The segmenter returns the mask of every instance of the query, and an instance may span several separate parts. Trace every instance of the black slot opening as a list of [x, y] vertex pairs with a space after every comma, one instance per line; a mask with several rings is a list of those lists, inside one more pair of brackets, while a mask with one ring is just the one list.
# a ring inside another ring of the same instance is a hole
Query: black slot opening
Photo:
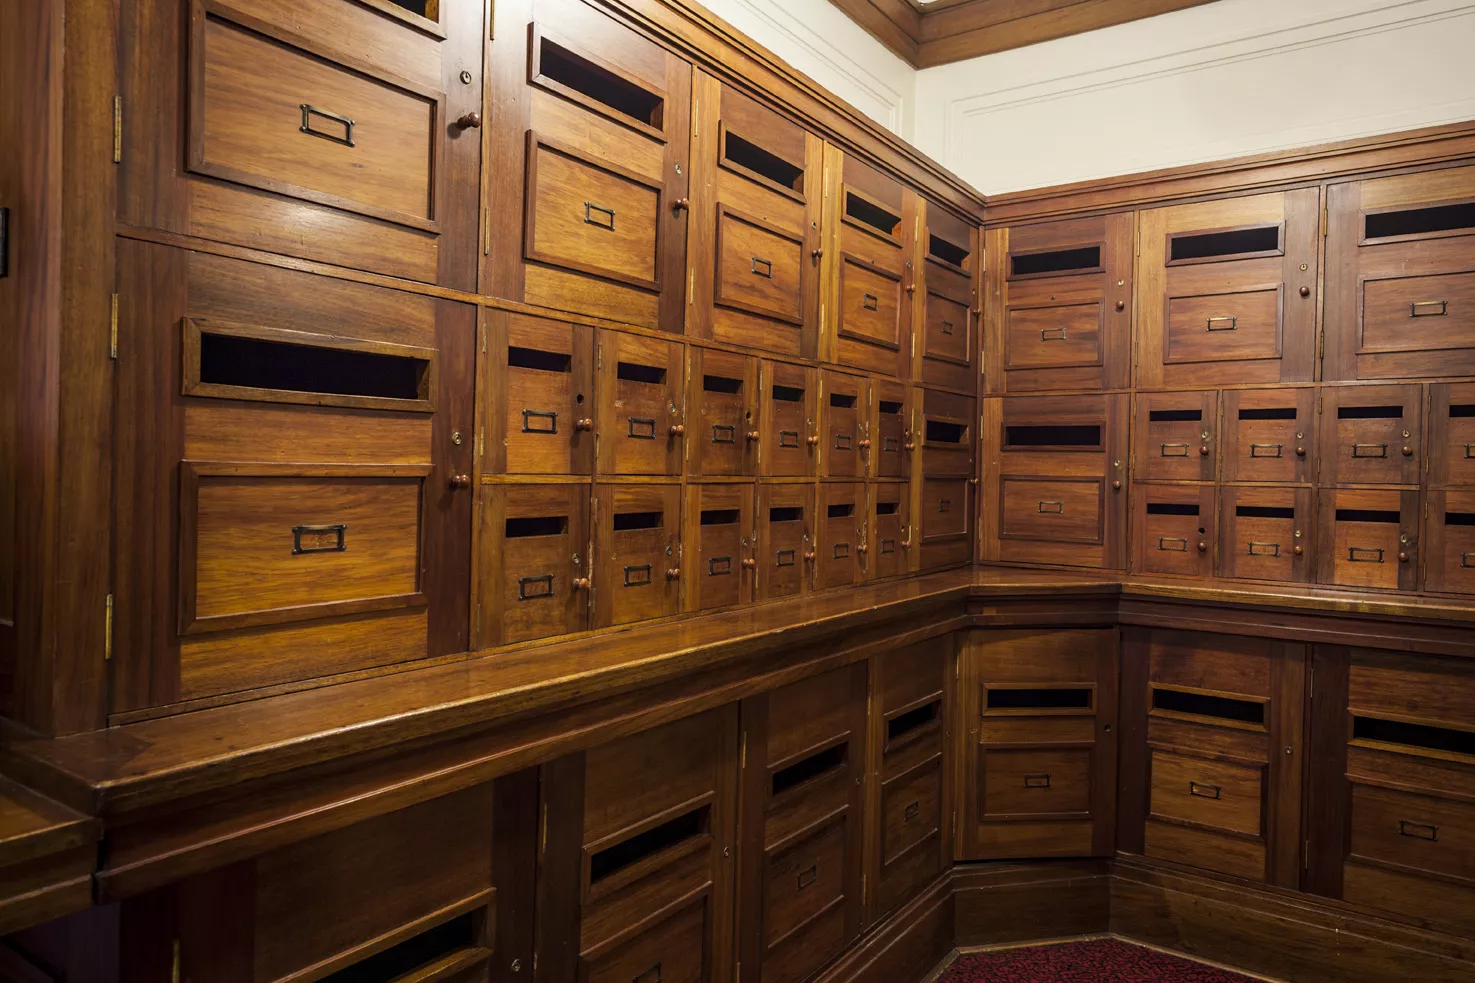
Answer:
[[1031, 276], [1056, 273], [1062, 274], [1082, 270], [1093, 270], [1101, 268], [1101, 246], [1094, 246], [1010, 256], [1011, 276]]
[[403, 941], [364, 960], [322, 978], [322, 983], [388, 983], [418, 968], [458, 950], [478, 945], [476, 912], [469, 912]]
[[199, 378], [205, 384], [319, 394], [413, 400], [422, 399], [421, 385], [429, 360], [372, 352], [352, 351], [201, 332]]
[[1403, 407], [1398, 405], [1383, 405], [1381, 406], [1345, 406], [1339, 407], [1337, 413], [1338, 419], [1397, 419], [1403, 417]]
[[1475, 404], [1451, 404], [1449, 407], [1449, 417], [1454, 418], [1466, 418], [1475, 417]]
[[1387, 212], [1365, 216], [1365, 238], [1371, 239], [1388, 237], [1416, 235], [1475, 228], [1475, 202], [1462, 203]]
[[987, 692], [987, 709], [1090, 709], [1092, 705], [1092, 691], [1087, 688], [1035, 688], [1001, 689], [989, 688]]
[[1031, 447], [1084, 447], [1099, 448], [1102, 443], [1102, 427], [1098, 425], [1021, 425], [1005, 427], [1005, 446], [1010, 448]]
[[1150, 515], [1189, 516], [1197, 516], [1201, 513], [1198, 505], [1174, 503], [1159, 503], [1151, 502], [1146, 504], [1146, 513]]
[[848, 408], [852, 408], [856, 406], [857, 402], [857, 396], [853, 395], [837, 393], [831, 393], [829, 396], [829, 403], [831, 407]]
[[661, 385], [665, 383], [666, 377], [666, 370], [660, 367], [624, 362], [617, 363], [617, 379], [653, 385]]
[[434, 19], [439, 0], [390, 0], [396, 5], [420, 16]]
[[1236, 506], [1236, 517], [1295, 519], [1295, 508], [1285, 507], [1245, 506]]
[[568, 516], [541, 516], [532, 517], [508, 518], [505, 523], [505, 535], [507, 539], [561, 535], [567, 532]]
[[1392, 721], [1372, 717], [1354, 716], [1353, 737], [1357, 739], [1399, 744], [1433, 750], [1475, 755], [1475, 733], [1427, 725]]
[[1444, 516], [1444, 521], [1447, 526], [1475, 526], [1475, 513], [1451, 512], [1446, 512]]
[[900, 502], [878, 502], [876, 509], [877, 515], [894, 515], [899, 513]]
[[740, 510], [734, 509], [724, 509], [720, 510], [701, 510], [700, 524], [704, 526], [711, 525], [722, 525], [737, 524], [740, 520]]
[[1263, 724], [1265, 707], [1263, 703], [1209, 695], [1182, 692], [1164, 689], [1153, 689], [1153, 708], [1188, 714], [1213, 717], [1255, 724]]
[[899, 216], [854, 194], [848, 192], [846, 196], [845, 212], [848, 217], [872, 227], [889, 236], [893, 236], [901, 221]]
[[663, 521], [663, 513], [659, 511], [645, 512], [617, 513], [613, 514], [613, 527], [615, 531], [624, 531], [659, 528]]
[[1401, 515], [1399, 511], [1385, 510], [1337, 509], [1335, 516], [1336, 522], [1353, 522], [1398, 524], [1401, 520]]
[[706, 832], [708, 827], [709, 806], [703, 806], [593, 854], [590, 859], [590, 883], [595, 884], [607, 877], [644, 859]]
[[1170, 261], [1210, 259], [1245, 254], [1276, 252], [1280, 250], [1280, 225], [1272, 225], [1255, 228], [1177, 236], [1171, 238]]
[[843, 766], [847, 757], [848, 743], [842, 742], [805, 758], [774, 773], [772, 777], [772, 795], [777, 796], [788, 790]]
[[726, 160], [755, 173], [779, 185], [802, 193], [804, 186], [804, 169], [776, 155], [728, 130], [725, 138], [724, 155]]
[[891, 742], [923, 727], [940, 717], [941, 701], [935, 701], [900, 714], [887, 721], [887, 741]]
[[770, 522], [785, 522], [798, 521], [802, 520], [803, 515], [803, 511], [802, 507], [772, 507], [769, 511], [769, 518]]
[[571, 355], [560, 353], [513, 346], [507, 348], [507, 359], [509, 367], [514, 367], [553, 372], [571, 372]]
[[855, 508], [854, 504], [837, 504], [827, 506], [827, 514], [829, 518], [838, 518], [850, 516], [854, 514]]
[[658, 129], [662, 127], [664, 101], [661, 97], [565, 48], [547, 37], [542, 37], [539, 66], [541, 75], [608, 107], [618, 113]]
[[1198, 422], [1202, 420], [1202, 409], [1182, 409], [1180, 410], [1153, 410], [1149, 412], [1149, 422]]
[[1238, 420], [1296, 420], [1298, 415], [1296, 407], [1282, 408], [1239, 409], [1238, 414]]
[[902, 413], [904, 407], [902, 402], [879, 400], [879, 409], [882, 414], [899, 415]]
[[925, 438], [928, 443], [940, 443], [961, 444], [966, 437], [967, 429], [965, 425], [943, 421], [926, 420]]
[[970, 256], [970, 250], [966, 247], [954, 243], [934, 234], [929, 234], [929, 255], [957, 267], [965, 267]]
[[775, 400], [789, 402], [803, 402], [805, 390], [801, 388], [779, 385], [775, 384], [772, 388], [772, 398]]
[[709, 392], [732, 394], [740, 394], [743, 380], [711, 375], [703, 375], [703, 390]]

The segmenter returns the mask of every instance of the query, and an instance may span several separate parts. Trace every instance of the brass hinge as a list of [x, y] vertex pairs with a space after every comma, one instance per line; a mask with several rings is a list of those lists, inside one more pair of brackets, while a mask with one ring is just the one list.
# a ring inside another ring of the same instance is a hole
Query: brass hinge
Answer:
[[1318, 358], [1324, 360], [1325, 356], [1325, 333], [1323, 332], [1318, 335]]
[[740, 747], [740, 771], [745, 769], [747, 744], [747, 732], [745, 731], [741, 734]]
[[110, 305], [109, 354], [110, 359], [116, 360], [118, 356], [119, 296], [116, 292], [111, 296]]
[[173, 941], [171, 974], [170, 978], [172, 983], [180, 983], [180, 943], [177, 939]]
[[485, 206], [482, 211], [483, 239], [483, 245], [484, 255], [490, 255], [491, 237], [491, 233], [490, 210], [489, 206]]
[[1313, 667], [1309, 672], [1309, 681], [1308, 685], [1309, 689], [1308, 694], [1308, 699], [1314, 699], [1314, 691], [1315, 671]]
[[123, 131], [123, 101], [121, 95], [116, 95], [114, 103], [114, 115], [113, 134], [114, 138], [113, 161], [116, 164], [121, 162]]
[[1321, 234], [1323, 238], [1327, 237], [1329, 229], [1329, 214], [1328, 209], [1324, 204], [1321, 214]]
[[693, 99], [691, 104], [692, 132], [692, 136], [694, 140], [700, 136], [700, 119], [701, 117], [699, 100]]
[[1303, 870], [1309, 870], [1309, 838], [1303, 840]]
[[497, 0], [490, 0], [488, 8], [488, 40], [495, 40], [496, 1]]
[[602, 370], [603, 364], [603, 345], [598, 345], [596, 353], [596, 370]]
[[480, 326], [480, 349], [483, 354], [487, 353], [488, 349], [488, 343], [487, 339], [488, 333], [485, 323]]
[[541, 811], [539, 842], [539, 849], [540, 853], [546, 853], [547, 843], [548, 811], [546, 802], [542, 804]]
[[104, 657], [105, 661], [111, 660], [113, 648], [114, 597], [111, 593], [106, 595], [105, 606], [105, 626]]
[[479, 460], [484, 458], [485, 452], [484, 448], [485, 440], [485, 430], [478, 431], [477, 440], [477, 457]]

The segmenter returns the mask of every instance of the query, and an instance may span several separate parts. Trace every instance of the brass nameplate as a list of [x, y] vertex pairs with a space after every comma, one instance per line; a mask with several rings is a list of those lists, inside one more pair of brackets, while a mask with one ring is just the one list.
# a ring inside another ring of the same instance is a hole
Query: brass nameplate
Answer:
[[1280, 557], [1280, 543], [1275, 543], [1255, 542], [1252, 541], [1248, 543], [1248, 556], [1257, 556]]
[[1253, 458], [1278, 458], [1282, 457], [1282, 444], [1264, 444], [1252, 443], [1250, 446], [1250, 456]]
[[551, 574], [531, 577], [523, 577], [519, 579], [519, 585], [518, 600], [523, 601], [554, 596], [554, 578]]
[[732, 444], [736, 442], [736, 427], [732, 425], [713, 425], [712, 430], [711, 442], [715, 444]]
[[1160, 551], [1166, 551], [1187, 552], [1187, 540], [1182, 538], [1170, 537], [1159, 537], [1157, 548]]
[[867, 293], [863, 295], [863, 306], [865, 310], [878, 311], [878, 296]]
[[797, 431], [785, 430], [779, 430], [779, 447], [784, 448], [795, 448], [799, 447], [799, 434]]
[[1024, 776], [1024, 787], [1029, 788], [1051, 788], [1051, 775], [1047, 773], [1045, 774], [1028, 774]]
[[835, 450], [853, 450], [853, 434], [835, 434]]
[[893, 437], [882, 437], [882, 452], [897, 452], [900, 448], [899, 438]]
[[1370, 548], [1348, 547], [1348, 562], [1361, 562], [1380, 563], [1384, 562], [1384, 550], [1380, 548]]
[[792, 549], [776, 550], [776, 566], [781, 567], [794, 566], [797, 561], [797, 552]]
[[1160, 456], [1165, 457], [1187, 457], [1189, 453], [1189, 445], [1185, 443], [1164, 443], [1160, 445]]
[[293, 542], [293, 555], [346, 551], [346, 524], [313, 526], [292, 526]]
[[850, 544], [846, 543], [840, 543], [834, 545], [832, 549], [832, 558], [837, 559], [849, 558], [850, 554]]
[[654, 440], [656, 431], [656, 420], [648, 418], [639, 418], [629, 417], [628, 422], [628, 436], [635, 439]]
[[887, 554], [894, 553], [896, 549], [896, 540], [892, 538], [882, 538], [880, 541], [880, 554]]
[[715, 576], [730, 575], [732, 571], [732, 558], [728, 556], [709, 558], [709, 576]]
[[642, 565], [628, 565], [624, 567], [624, 586], [628, 587], [637, 586], [645, 586], [652, 583], [652, 565], [647, 563]]
[[616, 212], [612, 209], [605, 208], [586, 201], [584, 205], [586, 211], [584, 222], [609, 231], [614, 231]]
[[1387, 458], [1387, 444], [1353, 444], [1352, 453], [1353, 458]]
[[557, 412], [525, 409], [522, 412], [522, 433], [557, 434]]

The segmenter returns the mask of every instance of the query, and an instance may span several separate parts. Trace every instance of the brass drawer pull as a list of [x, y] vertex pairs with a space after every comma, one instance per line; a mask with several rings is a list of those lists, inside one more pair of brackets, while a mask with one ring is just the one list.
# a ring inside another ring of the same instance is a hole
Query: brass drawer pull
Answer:
[[1207, 319], [1207, 330], [1212, 332], [1215, 331], [1229, 331], [1236, 330], [1237, 326], [1237, 317], [1233, 316], [1226, 317], [1216, 317]]
[[1348, 562], [1384, 563], [1384, 550], [1380, 548], [1370, 548], [1348, 547]]
[[1194, 781], [1190, 781], [1190, 795], [1197, 797], [1207, 798], [1219, 801], [1222, 797], [1222, 788], [1219, 786], [1203, 784]]
[[554, 593], [554, 578], [551, 574], [538, 576], [519, 578], [518, 601], [524, 601], [548, 597], [552, 597]]
[[811, 864], [808, 869], [799, 873], [797, 877], [797, 886], [796, 890], [802, 890], [813, 884], [817, 879], [818, 874], [817, 869], [817, 864]]
[[[893, 538], [882, 538], [880, 541], [880, 553], [884, 555], [896, 552], [896, 540]], [[1465, 554], [1468, 556], [1471, 554]]]
[[624, 567], [624, 587], [645, 586], [652, 584], [652, 565], [647, 563], [642, 565], [628, 565]]
[[1378, 458], [1386, 458], [1388, 445], [1384, 444], [1354, 444], [1352, 448], [1352, 457], [1356, 459], [1363, 458], [1373, 459]]
[[799, 435], [798, 431], [784, 430], [779, 430], [779, 437], [778, 446], [782, 448], [797, 448], [800, 446]]
[[1475, 568], [1475, 553], [1465, 552], [1461, 552], [1461, 568]]
[[1164, 443], [1160, 445], [1160, 457], [1185, 457], [1189, 456], [1189, 445], [1185, 443]]
[[1448, 301], [1426, 301], [1411, 303], [1410, 308], [1410, 317], [1447, 316]]
[[1258, 542], [1250, 541], [1248, 545], [1247, 555], [1252, 556], [1256, 556], [1279, 557], [1281, 547], [1279, 543], [1272, 543]]
[[1282, 458], [1282, 445], [1278, 443], [1274, 444], [1266, 444], [1250, 443], [1250, 458]]
[[835, 435], [835, 450], [853, 450], [853, 434], [844, 433]]
[[1039, 501], [1037, 507], [1038, 513], [1045, 514], [1063, 514], [1065, 510], [1064, 501]]
[[662, 962], [658, 962], [645, 971], [632, 978], [631, 983], [662, 983]]
[[920, 805], [919, 801], [913, 801], [904, 809], [904, 822], [909, 822], [916, 818], [920, 812]]
[[310, 526], [302, 525], [292, 527], [293, 541], [293, 555], [346, 551], [346, 524]]
[[772, 279], [773, 275], [773, 271], [772, 262], [761, 259], [755, 256], [751, 258], [752, 267], [751, 272], [756, 275], [765, 278]]
[[736, 427], [733, 425], [713, 425], [712, 430], [711, 442], [714, 444], [732, 444], [736, 443]]
[[522, 432], [554, 435], [558, 434], [557, 423], [557, 411], [540, 411], [525, 409], [522, 412]]
[[1067, 328], [1063, 326], [1051, 328], [1043, 328], [1040, 332], [1042, 342], [1059, 341], [1063, 341], [1067, 340]]
[[732, 572], [732, 557], [730, 556], [709, 558], [709, 576], [717, 576], [730, 575]]
[[955, 325], [950, 321], [944, 319], [941, 323], [941, 330], [942, 334], [950, 336], [954, 334]]
[[832, 549], [832, 559], [844, 559], [849, 558], [851, 554], [850, 549], [850, 544], [846, 543], [836, 543]]
[[[304, 103], [300, 104], [301, 116], [300, 132], [322, 138], [352, 148], [356, 146], [353, 137], [354, 119], [325, 111]], [[343, 135], [339, 135], [314, 128], [313, 121], [315, 117], [334, 122], [343, 126]]]
[[794, 566], [797, 562], [797, 554], [795, 549], [784, 549], [776, 551], [776, 558], [775, 567], [783, 567]]
[[1438, 826], [1402, 820], [1399, 823], [1399, 834], [1405, 836], [1433, 842], [1438, 842]]
[[584, 204], [585, 212], [584, 222], [609, 231], [615, 231], [615, 210], [602, 207], [586, 200]]
[[1162, 551], [1187, 552], [1188, 546], [1187, 540], [1183, 538], [1167, 537], [1159, 537], [1158, 540], [1157, 550]]
[[878, 311], [879, 300], [877, 296], [872, 294], [867, 293], [863, 295], [863, 306], [865, 310]]
[[1051, 788], [1051, 775], [1047, 773], [1042, 774], [1028, 774], [1024, 775], [1024, 788], [1042, 788], [1047, 789]]
[[629, 438], [648, 440], [655, 440], [656, 422], [653, 418], [639, 418], [629, 417], [627, 434]]

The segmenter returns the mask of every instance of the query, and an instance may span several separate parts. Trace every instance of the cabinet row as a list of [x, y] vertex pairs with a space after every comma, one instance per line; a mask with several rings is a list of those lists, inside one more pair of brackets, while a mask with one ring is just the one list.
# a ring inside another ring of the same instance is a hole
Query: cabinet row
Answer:
[[478, 532], [478, 646], [486, 647], [689, 612], [729, 607], [969, 562], [972, 554], [973, 482], [960, 476], [923, 478], [916, 500], [908, 482], [789, 482], [676, 484], [490, 484], [481, 486]]
[[130, 0], [123, 4], [119, 219], [124, 225], [156, 229], [698, 337], [971, 392], [976, 388], [979, 327], [977, 225], [798, 126], [775, 102], [721, 82], [602, 9], [581, 0], [516, 0], [489, 9], [477, 0], [441, 0], [432, 4], [324, 2], [306, 13], [223, 0]]
[[[987, 233], [987, 276], [986, 388], [993, 395], [1061, 390], [1270, 384], [1333, 380], [1389, 380], [1475, 376], [1475, 167], [1454, 167], [1285, 192], [1213, 200], [1108, 216], [996, 230]], [[1317, 253], [1325, 235], [1325, 270]]]

